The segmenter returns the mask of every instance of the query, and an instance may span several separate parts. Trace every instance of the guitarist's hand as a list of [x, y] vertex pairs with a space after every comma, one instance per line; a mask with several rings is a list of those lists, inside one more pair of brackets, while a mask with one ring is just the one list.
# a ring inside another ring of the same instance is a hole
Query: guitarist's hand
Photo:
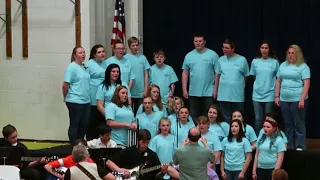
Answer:
[[48, 162], [46, 158], [47, 157], [42, 157], [40, 161], [41, 164], [47, 164]]
[[163, 164], [161, 167], [161, 172], [165, 174], [168, 172], [168, 166], [169, 168], [168, 164]]
[[121, 167], [120, 172], [124, 174], [124, 176], [123, 174], [124, 178], [130, 178], [130, 174], [129, 170], [122, 168]]

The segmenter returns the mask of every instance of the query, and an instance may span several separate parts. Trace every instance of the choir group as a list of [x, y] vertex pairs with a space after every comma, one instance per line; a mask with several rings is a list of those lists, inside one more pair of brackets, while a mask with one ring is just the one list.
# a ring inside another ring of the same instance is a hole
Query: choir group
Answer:
[[[69, 111], [70, 123], [68, 131], [69, 140], [73, 144], [77, 139], [86, 137], [88, 141], [99, 137], [96, 128], [103, 123], [111, 127], [111, 139], [116, 142], [117, 146], [125, 148], [129, 146], [130, 132], [139, 129], [147, 129], [151, 134], [150, 149], [156, 153], [163, 164], [171, 162], [176, 149], [182, 147], [187, 141], [188, 132], [191, 127], [197, 126], [201, 132], [202, 137], [198, 144], [211, 148], [215, 156], [215, 162], [207, 166], [214, 169], [222, 179], [244, 179], [254, 154], [252, 178], [257, 179], [271, 179], [272, 170], [281, 168], [286, 149], [306, 150], [306, 139], [305, 116], [308, 103], [308, 94], [310, 83], [310, 69], [304, 61], [303, 53], [298, 45], [292, 45], [288, 47], [285, 61], [281, 65], [270, 45], [266, 40], [262, 42], [255, 59], [253, 59], [250, 69], [245, 57], [235, 53], [235, 42], [229, 39], [225, 40], [222, 44], [223, 56], [219, 57], [216, 52], [206, 47], [206, 38], [201, 35], [195, 35], [193, 41], [195, 48], [186, 55], [182, 65], [182, 97], [189, 100], [189, 108], [185, 107], [183, 99], [175, 95], [175, 84], [179, 81], [174, 69], [165, 63], [166, 57], [162, 50], [155, 51], [153, 57], [155, 64], [150, 66], [146, 57], [139, 53], [139, 40], [133, 36], [128, 39], [129, 52], [125, 53], [125, 47], [122, 41], [116, 41], [113, 47], [114, 56], [105, 59], [105, 48], [101, 45], [96, 45], [92, 47], [89, 60], [85, 62], [86, 55], [84, 49], [76, 46], [72, 51], [71, 62], [65, 70], [63, 86], [63, 97]], [[255, 117], [255, 123], [254, 127], [247, 124], [244, 118], [245, 88], [247, 76], [254, 75], [254, 81], [252, 98]], [[279, 105], [284, 122], [284, 129], [279, 128], [277, 121], [279, 119], [274, 112], [274, 107]]]

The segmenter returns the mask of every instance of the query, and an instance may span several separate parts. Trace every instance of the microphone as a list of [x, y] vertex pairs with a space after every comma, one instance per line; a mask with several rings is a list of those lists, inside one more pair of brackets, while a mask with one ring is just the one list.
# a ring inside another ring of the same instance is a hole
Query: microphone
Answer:
[[140, 151], [139, 146], [138, 131], [139, 133], [139, 120], [137, 117], [136, 121], [137, 127], [136, 135], [137, 145], [138, 150]]

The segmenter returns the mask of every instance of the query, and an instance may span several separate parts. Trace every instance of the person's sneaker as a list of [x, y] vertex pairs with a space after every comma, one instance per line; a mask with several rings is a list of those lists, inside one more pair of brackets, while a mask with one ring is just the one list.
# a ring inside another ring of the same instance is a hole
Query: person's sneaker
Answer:
[[301, 148], [296, 148], [297, 151], [303, 151], [303, 149]]

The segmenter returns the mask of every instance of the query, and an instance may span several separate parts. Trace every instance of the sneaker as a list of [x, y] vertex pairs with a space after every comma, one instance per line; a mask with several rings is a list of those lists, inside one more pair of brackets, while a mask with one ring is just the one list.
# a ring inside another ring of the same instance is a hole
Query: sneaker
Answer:
[[301, 148], [296, 148], [297, 151], [303, 151], [303, 149]]

